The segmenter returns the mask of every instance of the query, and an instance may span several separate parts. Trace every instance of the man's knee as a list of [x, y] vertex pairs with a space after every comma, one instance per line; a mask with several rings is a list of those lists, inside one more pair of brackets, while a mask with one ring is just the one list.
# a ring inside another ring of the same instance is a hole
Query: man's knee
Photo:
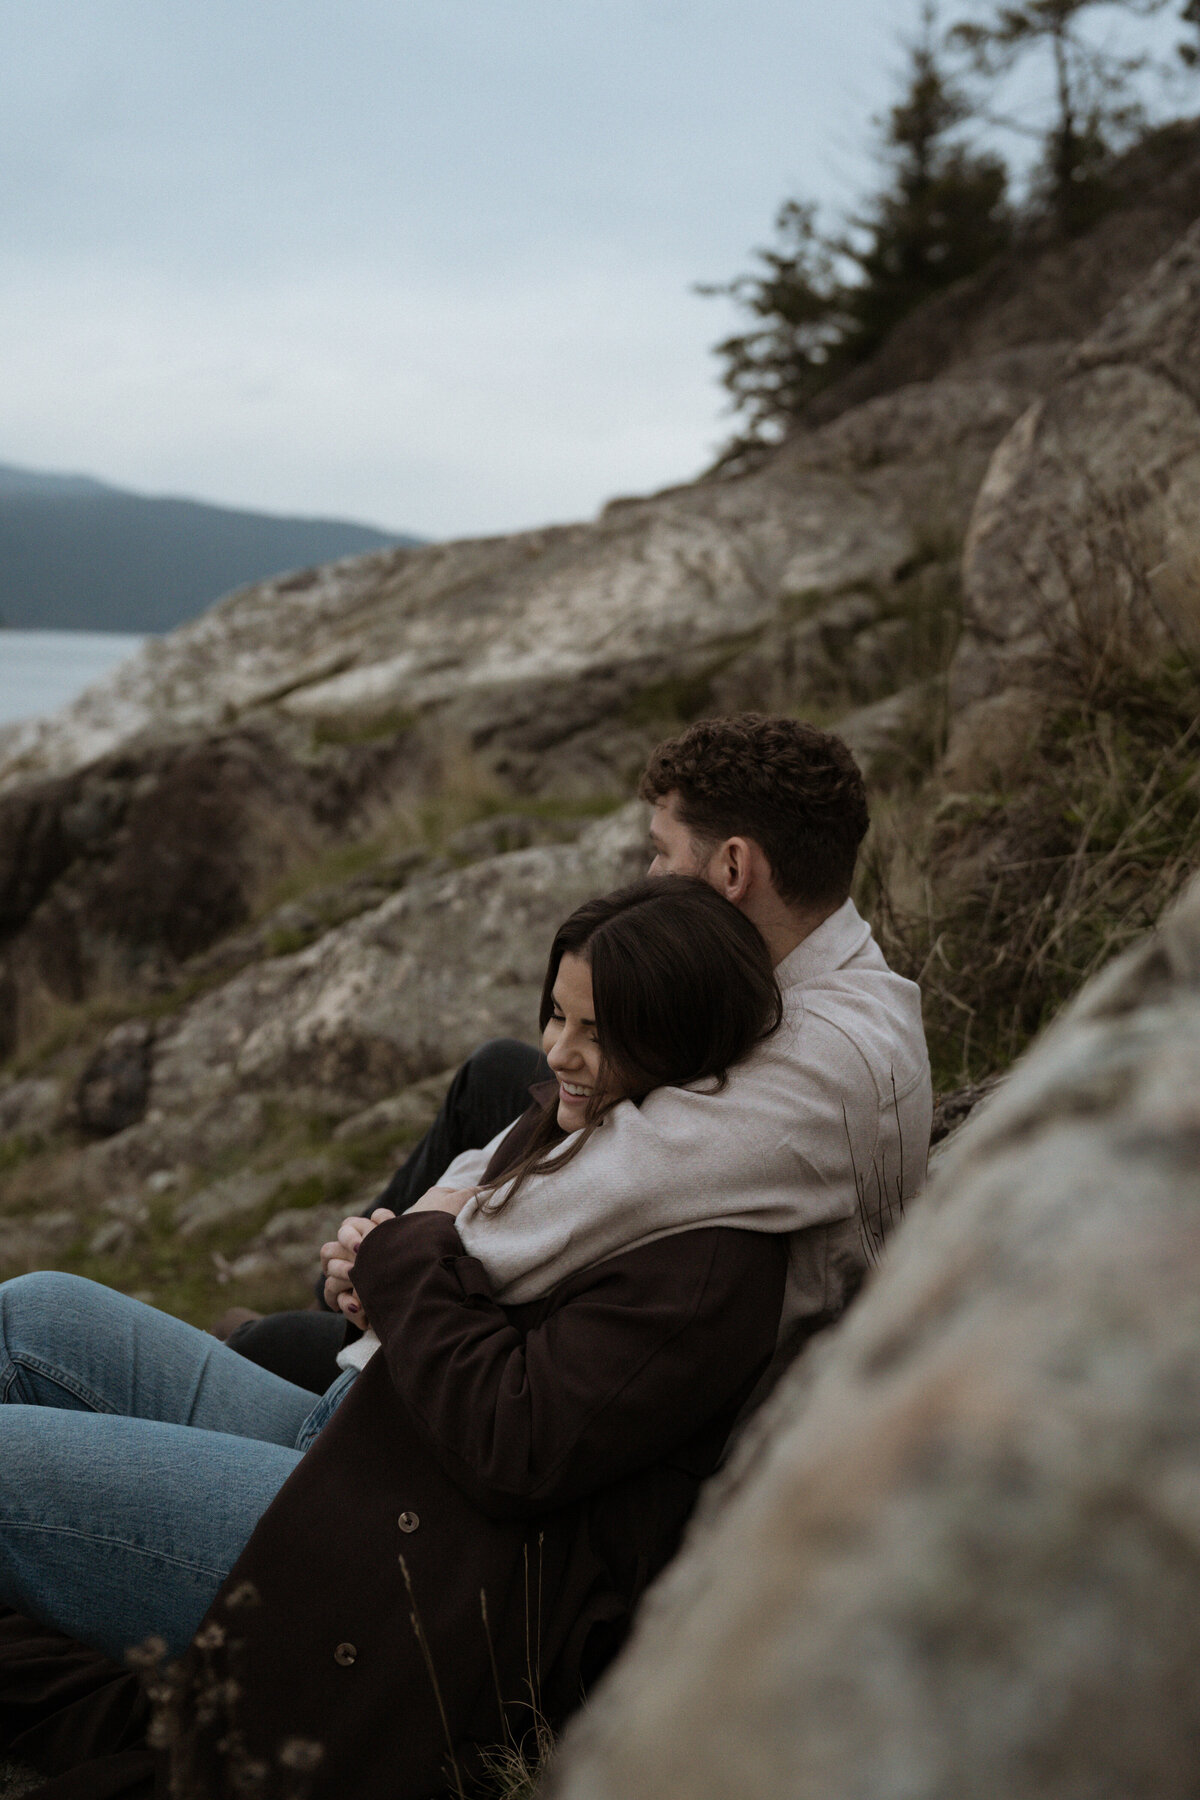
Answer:
[[249, 1320], [235, 1327], [226, 1341], [229, 1347], [250, 1361], [315, 1394], [324, 1393], [340, 1372], [335, 1359], [349, 1335], [347, 1319], [339, 1312], [292, 1311]]
[[463, 1065], [463, 1072], [469, 1072], [471, 1079], [490, 1086], [498, 1080], [519, 1079], [526, 1070], [536, 1067], [540, 1061], [540, 1052], [526, 1043], [513, 1038], [498, 1038], [487, 1041], [472, 1052]]

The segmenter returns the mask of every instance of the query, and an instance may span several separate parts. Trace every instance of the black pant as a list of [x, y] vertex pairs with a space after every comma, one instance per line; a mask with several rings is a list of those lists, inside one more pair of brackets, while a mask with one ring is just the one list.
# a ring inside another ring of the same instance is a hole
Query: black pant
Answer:
[[[530, 1085], [549, 1076], [549, 1068], [540, 1052], [514, 1039], [491, 1040], [470, 1056], [455, 1075], [434, 1122], [374, 1203], [399, 1213], [408, 1209], [433, 1185], [458, 1154], [467, 1149], [481, 1147], [528, 1107]], [[324, 1309], [279, 1313], [238, 1326], [227, 1340], [230, 1346], [251, 1361], [315, 1393], [323, 1393], [339, 1373], [335, 1359], [352, 1329], [342, 1314]]]

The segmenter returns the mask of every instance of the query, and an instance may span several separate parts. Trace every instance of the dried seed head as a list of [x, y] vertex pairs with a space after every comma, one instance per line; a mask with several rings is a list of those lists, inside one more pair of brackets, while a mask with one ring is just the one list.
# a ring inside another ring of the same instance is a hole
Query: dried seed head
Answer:
[[310, 1773], [318, 1767], [324, 1756], [324, 1746], [318, 1742], [299, 1738], [293, 1738], [286, 1741], [280, 1750], [278, 1760], [286, 1768], [302, 1773]]

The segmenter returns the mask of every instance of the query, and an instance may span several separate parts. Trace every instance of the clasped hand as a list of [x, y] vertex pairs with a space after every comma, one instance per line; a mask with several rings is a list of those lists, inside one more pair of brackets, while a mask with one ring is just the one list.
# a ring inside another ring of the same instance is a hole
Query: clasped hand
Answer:
[[[330, 1310], [340, 1311], [362, 1330], [368, 1329], [368, 1319], [354, 1287], [352, 1272], [358, 1251], [366, 1237], [378, 1224], [397, 1216], [392, 1210], [379, 1206], [368, 1218], [349, 1216], [343, 1221], [335, 1240], [322, 1244], [320, 1254], [324, 1283], [324, 1300]], [[474, 1197], [477, 1189], [457, 1189], [433, 1187], [408, 1210], [413, 1213], [439, 1211], [456, 1218], [468, 1201]]]

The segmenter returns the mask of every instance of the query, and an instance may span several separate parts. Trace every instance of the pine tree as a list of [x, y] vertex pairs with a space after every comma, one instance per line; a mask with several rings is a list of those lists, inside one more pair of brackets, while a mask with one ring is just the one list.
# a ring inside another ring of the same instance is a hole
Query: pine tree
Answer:
[[775, 245], [755, 251], [760, 267], [727, 283], [701, 286], [702, 293], [730, 295], [753, 316], [752, 329], [725, 339], [714, 350], [724, 363], [722, 379], [746, 425], [721, 458], [725, 466], [784, 434], [822, 389], [872, 354], [897, 322], [924, 298], [984, 265], [1008, 240], [1011, 224], [1005, 197], [1007, 172], [998, 157], [971, 153], [955, 135], [969, 117], [968, 101], [947, 77], [938, 58], [934, 9], [925, 5], [920, 36], [909, 46], [905, 90], [882, 122], [882, 158], [889, 175], [885, 187], [836, 235], [819, 230], [814, 206], [791, 199], [777, 213]]
[[895, 324], [927, 296], [979, 269], [1005, 247], [1011, 235], [1011, 218], [1006, 199], [1007, 171], [1000, 157], [972, 152], [951, 135], [971, 117], [964, 93], [946, 78], [936, 51], [936, 18], [932, 5], [923, 9], [921, 35], [910, 45], [907, 90], [886, 117], [883, 154], [893, 179], [856, 223], [859, 239], [846, 242], [843, 249], [859, 272], [847, 301], [851, 324], [841, 346], [844, 361], [858, 362], [879, 346]]
[[776, 244], [753, 252], [763, 267], [722, 284], [699, 284], [700, 294], [730, 296], [757, 321], [750, 330], [725, 338], [713, 351], [725, 364], [721, 380], [732, 397], [732, 410], [744, 416], [744, 430], [726, 446], [719, 463], [727, 466], [752, 449], [778, 437], [839, 367], [838, 348], [851, 326], [844, 284], [837, 269], [837, 245], [818, 230], [815, 206], [790, 199], [782, 205], [775, 219]]
[[[1200, 0], [1186, 0], [1180, 15], [1182, 21], [1200, 38]], [[1189, 40], [1182, 43], [1178, 46], [1180, 57], [1187, 67], [1194, 69], [1200, 66], [1200, 44]]]
[[[976, 74], [991, 83], [1009, 72], [1027, 53], [1041, 51], [1050, 58], [1054, 88], [1054, 118], [1043, 139], [1042, 161], [1035, 177], [1034, 197], [1049, 204], [1059, 229], [1069, 236], [1091, 221], [1103, 199], [1104, 178], [1113, 155], [1144, 123], [1144, 112], [1130, 85], [1151, 60], [1146, 54], [1124, 55], [1093, 43], [1082, 28], [1085, 15], [1100, 6], [1144, 20], [1162, 11], [1169, 0], [1023, 0], [1018, 4], [987, 0], [983, 19], [960, 22], [950, 31], [950, 43], [964, 53]], [[1187, 0], [1185, 20], [1196, 7], [1196, 0]]]

